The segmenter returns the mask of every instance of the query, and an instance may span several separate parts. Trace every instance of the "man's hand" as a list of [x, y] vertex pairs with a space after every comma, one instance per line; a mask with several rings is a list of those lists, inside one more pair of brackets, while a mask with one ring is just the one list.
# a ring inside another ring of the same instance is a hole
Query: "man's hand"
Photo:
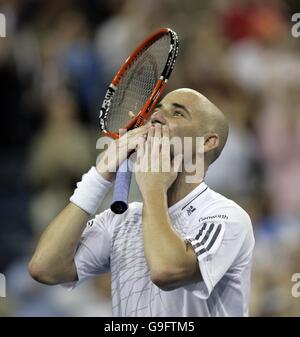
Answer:
[[181, 163], [181, 159], [177, 157], [175, 161], [171, 159], [169, 132], [167, 125], [156, 124], [155, 126], [151, 126], [148, 131], [146, 140], [140, 139], [137, 148], [137, 156], [135, 166], [135, 175], [137, 183], [143, 196], [148, 193], [154, 193], [158, 189], [166, 193], [175, 180], [178, 174], [178, 167], [175, 167], [174, 162], [178, 164], [178, 158]]
[[193, 249], [189, 246], [187, 246], [185, 242], [172, 226], [168, 211], [167, 191], [174, 182], [178, 174], [178, 167], [182, 160], [182, 156], [173, 161], [170, 150], [169, 131], [168, 127], [157, 124], [149, 129], [147, 136], [147, 140], [142, 140], [139, 144], [137, 150], [137, 158], [135, 166], [137, 182], [143, 197], [143, 216], [142, 214], [144, 251], [152, 282], [165, 291], [172, 290], [190, 283], [200, 281], [201, 275], [197, 261], [197, 257]]
[[132, 151], [136, 149], [138, 142], [142, 141], [150, 126], [149, 124], [129, 131], [118, 139], [112, 141], [106, 150], [102, 154], [101, 158], [96, 167], [100, 175], [105, 179], [109, 181], [113, 181], [120, 163], [124, 161]]

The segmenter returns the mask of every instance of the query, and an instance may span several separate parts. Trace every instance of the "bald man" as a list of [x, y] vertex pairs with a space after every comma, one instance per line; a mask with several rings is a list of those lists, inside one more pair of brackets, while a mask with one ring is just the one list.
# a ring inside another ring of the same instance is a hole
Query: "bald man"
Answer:
[[[168, 94], [157, 106], [148, 124], [127, 133], [127, 137], [122, 137], [106, 150], [96, 167], [92, 167], [82, 178], [70, 199], [70, 203], [50, 224], [42, 236], [29, 265], [29, 271], [33, 278], [45, 284], [61, 284], [73, 288], [90, 277], [108, 272], [112, 273], [112, 316], [247, 316], [249, 296], [252, 254], [254, 242], [251, 220], [245, 211], [235, 203], [210, 189], [204, 182], [205, 171], [217, 159], [225, 145], [228, 133], [228, 123], [222, 112], [204, 96], [192, 89], [179, 89]], [[109, 167], [115, 167], [119, 159], [124, 158], [135, 148], [139, 167], [135, 174], [144, 203], [133, 202], [124, 214], [117, 215], [108, 210], [94, 216], [115, 176]], [[197, 174], [197, 182], [188, 182], [186, 178], [188, 173], [181, 157], [165, 141], [177, 138], [183, 141], [188, 137], [202, 139], [202, 145], [199, 149], [194, 141], [190, 150], [192, 162], [197, 156], [204, 158], [203, 167]], [[142, 170], [150, 161], [157, 170]], [[181, 158], [181, 166], [175, 169], [175, 159]], [[161, 169], [166, 162], [171, 167], [168, 171]]]

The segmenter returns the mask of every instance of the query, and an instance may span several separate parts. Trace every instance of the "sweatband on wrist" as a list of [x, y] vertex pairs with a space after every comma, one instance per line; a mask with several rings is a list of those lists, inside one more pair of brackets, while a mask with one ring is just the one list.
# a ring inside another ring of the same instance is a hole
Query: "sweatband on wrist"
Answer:
[[105, 180], [98, 172], [94, 166], [86, 173], [82, 176], [82, 180], [77, 183], [77, 187], [74, 192], [72, 196], [70, 197], [70, 201], [89, 214], [94, 215], [97, 211], [109, 188], [112, 184], [112, 182]]

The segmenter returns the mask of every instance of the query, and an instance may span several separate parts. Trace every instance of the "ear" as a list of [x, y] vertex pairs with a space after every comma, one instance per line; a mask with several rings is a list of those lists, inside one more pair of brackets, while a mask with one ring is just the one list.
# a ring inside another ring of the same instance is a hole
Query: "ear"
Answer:
[[219, 146], [219, 142], [220, 140], [218, 134], [212, 133], [214, 134], [209, 134], [205, 136], [204, 147], [204, 153], [210, 152], [211, 150], [215, 149]]

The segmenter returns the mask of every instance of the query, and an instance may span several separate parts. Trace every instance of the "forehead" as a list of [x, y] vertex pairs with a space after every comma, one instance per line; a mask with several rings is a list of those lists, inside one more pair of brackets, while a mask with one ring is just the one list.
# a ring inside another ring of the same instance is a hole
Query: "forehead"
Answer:
[[182, 90], [177, 90], [172, 92], [167, 95], [162, 99], [161, 104], [170, 104], [177, 103], [184, 106], [193, 114], [193, 113], [197, 113], [200, 111], [203, 104], [200, 95], [193, 92], [194, 91]]

